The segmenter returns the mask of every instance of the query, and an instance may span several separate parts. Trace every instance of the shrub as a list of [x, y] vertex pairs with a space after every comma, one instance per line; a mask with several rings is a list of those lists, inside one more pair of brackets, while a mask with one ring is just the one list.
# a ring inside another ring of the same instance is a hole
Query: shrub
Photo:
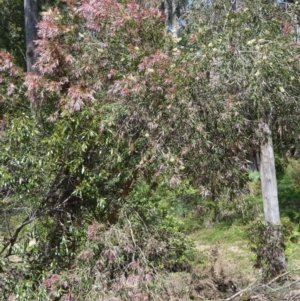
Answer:
[[265, 224], [261, 222], [258, 222], [250, 227], [247, 232], [248, 232], [251, 250], [256, 256], [254, 264], [254, 267], [258, 269], [262, 269], [262, 273], [263, 279], [267, 280], [274, 277], [278, 276], [285, 268], [285, 260], [282, 255], [285, 249], [285, 237], [282, 232], [282, 227], [278, 225]]

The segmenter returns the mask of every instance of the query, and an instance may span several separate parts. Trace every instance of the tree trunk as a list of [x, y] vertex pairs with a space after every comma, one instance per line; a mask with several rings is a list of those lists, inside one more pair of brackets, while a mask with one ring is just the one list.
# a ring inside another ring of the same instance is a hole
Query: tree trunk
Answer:
[[36, 61], [37, 57], [35, 50], [35, 46], [34, 42], [37, 38], [37, 31], [38, 13], [37, 0], [24, 0], [24, 7], [25, 25], [26, 47], [26, 59], [27, 71], [29, 72], [33, 72], [35, 71], [33, 67]]
[[267, 124], [263, 124], [263, 130], [267, 137], [265, 143], [261, 145], [260, 153], [260, 163], [261, 183], [263, 199], [264, 209], [264, 214], [266, 222], [273, 224], [279, 224], [280, 222], [279, 207], [277, 187], [276, 173], [275, 166], [275, 162], [271, 132], [270, 128]]
[[177, 0], [165, 0], [163, 3], [164, 11], [165, 9], [166, 20], [165, 22], [167, 27], [172, 30], [174, 36], [177, 37], [179, 36], [180, 24], [180, 16], [181, 2]]
[[232, 10], [237, 12], [241, 10], [243, 6], [243, 2], [245, 1], [239, 0], [233, 0], [235, 1], [231, 1], [232, 6]]
[[[279, 206], [277, 184], [275, 164], [275, 160], [273, 148], [272, 135], [270, 127], [265, 123], [263, 123], [263, 131], [266, 136], [266, 141], [261, 145], [260, 152], [260, 167], [261, 183], [263, 200], [264, 214], [265, 220], [267, 224], [272, 226], [280, 224], [280, 219]], [[277, 256], [276, 260], [278, 263], [278, 270], [284, 270], [286, 265], [284, 251], [283, 247], [279, 246], [280, 252]], [[279, 231], [273, 235], [274, 242], [270, 242], [277, 246], [281, 240], [281, 232]]]
[[172, 29], [173, 35], [177, 38], [179, 37], [180, 25], [180, 10], [181, 8], [179, 3], [178, 2], [180, 1], [172, 0]]

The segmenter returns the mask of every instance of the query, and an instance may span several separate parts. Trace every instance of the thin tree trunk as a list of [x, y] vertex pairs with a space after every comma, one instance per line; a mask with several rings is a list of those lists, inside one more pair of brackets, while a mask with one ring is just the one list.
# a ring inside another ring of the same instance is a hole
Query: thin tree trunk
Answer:
[[177, 0], [172, 0], [172, 31], [174, 36], [178, 38], [179, 37], [180, 25], [180, 5]]
[[36, 61], [37, 57], [35, 50], [35, 46], [34, 42], [37, 38], [37, 31], [38, 13], [37, 0], [24, 0], [24, 7], [25, 25], [26, 47], [26, 59], [27, 71], [29, 72], [33, 72], [35, 71], [33, 67]]
[[245, 1], [239, 0], [235, 0], [231, 1], [232, 6], [232, 10], [237, 12], [241, 10], [243, 5], [243, 2]]
[[264, 214], [266, 222], [273, 224], [280, 224], [279, 204], [278, 199], [277, 182], [276, 177], [275, 162], [272, 139], [271, 135], [271, 131], [268, 125], [264, 123], [263, 126], [263, 130], [267, 137], [265, 143], [261, 147], [260, 151], [261, 153], [260, 160], [260, 164], [261, 182], [263, 199], [264, 207]]
[[[270, 225], [280, 225], [280, 217], [278, 195], [276, 173], [274, 152], [273, 148], [272, 135], [270, 127], [264, 122], [262, 129], [266, 137], [266, 141], [261, 145], [260, 152], [260, 168], [261, 182], [263, 201], [264, 213], [265, 221], [267, 222], [267, 226]], [[278, 268], [280, 270], [285, 270], [286, 265], [284, 250], [282, 246], [280, 252], [277, 256]], [[279, 232], [274, 232], [274, 244], [278, 244], [281, 240], [282, 231], [277, 231]]]
[[172, 30], [174, 36], [177, 37], [179, 36], [180, 24], [180, 13], [181, 5], [180, 1], [176, 0], [165, 0], [163, 3], [164, 11], [165, 9], [166, 21], [165, 19], [166, 26]]

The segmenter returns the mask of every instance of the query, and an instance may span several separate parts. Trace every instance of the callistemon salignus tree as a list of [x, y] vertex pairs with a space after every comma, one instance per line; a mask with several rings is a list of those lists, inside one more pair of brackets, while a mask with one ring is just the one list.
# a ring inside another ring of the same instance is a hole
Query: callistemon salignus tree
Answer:
[[[239, 186], [240, 179], [236, 177], [236, 170], [244, 156], [240, 146], [236, 140], [222, 141], [223, 129], [211, 126], [211, 120], [216, 118], [224, 108], [219, 106], [209, 108], [205, 94], [207, 92], [206, 65], [200, 66], [201, 71], [191, 69], [195, 62], [188, 51], [178, 45], [180, 40], [167, 31], [164, 24], [165, 18], [164, 12], [155, 8], [143, 8], [134, 2], [83, 1], [76, 5], [73, 1], [68, 1], [69, 7], [65, 12], [53, 9], [43, 14], [43, 18], [39, 25], [37, 45], [38, 58], [37, 67], [39, 74], [28, 74], [26, 78], [27, 96], [43, 120], [50, 124], [68, 123], [63, 136], [71, 138], [59, 140], [59, 144], [65, 144], [66, 161], [62, 160], [62, 166], [67, 166], [68, 173], [76, 178], [73, 189], [80, 195], [86, 191], [86, 185], [92, 186], [94, 196], [105, 196], [106, 200], [120, 199], [126, 196], [138, 177], [143, 176], [150, 182], [160, 175], [166, 174], [172, 186], [179, 183], [181, 177], [192, 171], [195, 180], [204, 195], [216, 196], [224, 187], [229, 189]], [[192, 158], [192, 154], [197, 154], [197, 165]], [[238, 135], [238, 130], [232, 131], [232, 135]], [[89, 173], [96, 174], [98, 178], [91, 177]], [[193, 94], [197, 93], [197, 99], [192, 99]], [[229, 172], [227, 163], [233, 168]], [[84, 181], [87, 174], [88, 182]], [[223, 148], [216, 148], [217, 144]]]

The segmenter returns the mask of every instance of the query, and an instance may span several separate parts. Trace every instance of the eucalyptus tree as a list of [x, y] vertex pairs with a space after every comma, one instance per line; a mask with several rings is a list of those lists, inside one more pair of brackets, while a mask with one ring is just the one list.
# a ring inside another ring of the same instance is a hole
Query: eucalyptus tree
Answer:
[[288, 6], [284, 9], [274, 1], [263, 2], [258, 5], [255, 1], [245, 1], [238, 11], [232, 9], [232, 4], [221, 1], [213, 1], [213, 5], [206, 7], [198, 5], [190, 13], [189, 27], [187, 37], [187, 44], [197, 49], [199, 55], [195, 60], [194, 72], [206, 72], [209, 76], [207, 83], [209, 87], [207, 100], [212, 108], [217, 103], [221, 111], [215, 126], [222, 128], [227, 133], [238, 130], [239, 134], [235, 138], [229, 134], [223, 140], [235, 139], [241, 151], [256, 152], [260, 158], [260, 169], [265, 218], [266, 222], [274, 225], [280, 223], [274, 156], [274, 150], [279, 153], [286, 154], [294, 143], [299, 133], [299, 56], [299, 46], [295, 41], [294, 14], [299, 5]]
[[[146, 128], [145, 121], [138, 118], [138, 111], [130, 118], [131, 110], [123, 105], [120, 98], [112, 97], [115, 84], [123, 77], [130, 78], [131, 69], [136, 70], [142, 59], [154, 54], [165, 44], [164, 18], [158, 8], [143, 9], [135, 3], [124, 3], [105, 1], [85, 1], [76, 7], [70, 0], [67, 9], [52, 8], [44, 14], [38, 30], [39, 38], [36, 42], [37, 61], [36, 66], [38, 72], [23, 74], [14, 66], [12, 56], [6, 52], [1, 53], [1, 70], [3, 78], [0, 86], [6, 110], [1, 146], [5, 151], [1, 153], [1, 193], [4, 201], [7, 193], [11, 203], [17, 201], [25, 204], [28, 214], [7, 240], [0, 252], [9, 256], [21, 230], [28, 224], [44, 216], [57, 216], [55, 224], [62, 228], [67, 219], [76, 219], [87, 210], [102, 217], [104, 221], [115, 222], [117, 203], [127, 197], [131, 189], [141, 175], [151, 178], [147, 162], [152, 158], [147, 146]], [[38, 121], [25, 106], [30, 102], [39, 115]], [[101, 12], [103, 19], [95, 16]], [[16, 104], [21, 104], [16, 110]]]

